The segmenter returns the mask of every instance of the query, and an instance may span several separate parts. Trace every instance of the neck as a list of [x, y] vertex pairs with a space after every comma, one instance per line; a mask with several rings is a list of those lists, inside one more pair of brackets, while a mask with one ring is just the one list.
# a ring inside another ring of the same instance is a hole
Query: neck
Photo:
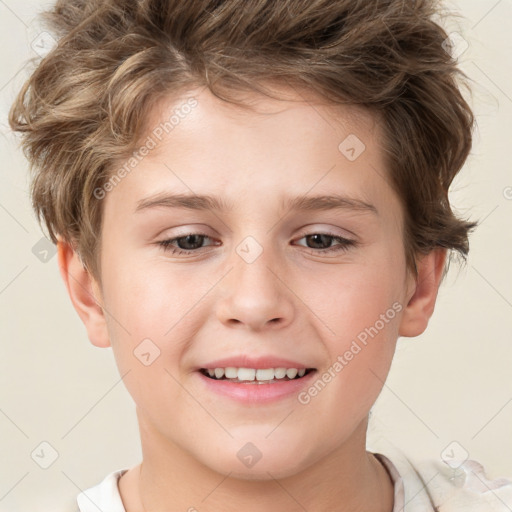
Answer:
[[119, 484], [122, 499], [127, 512], [193, 511], [216, 512], [232, 512], [240, 510], [255, 512], [263, 510], [267, 512], [314, 510], [318, 512], [354, 512], [370, 510], [377, 512], [391, 512], [393, 507], [393, 485], [385, 469], [372, 454], [366, 452], [365, 443], [367, 418], [345, 444], [300, 472], [284, 478], [274, 478], [268, 472], [268, 478], [256, 480], [236, 478], [221, 474], [202, 464], [189, 454], [167, 440], [164, 444], [150, 426], [141, 424], [141, 436], [143, 451], [143, 463], [123, 476]]

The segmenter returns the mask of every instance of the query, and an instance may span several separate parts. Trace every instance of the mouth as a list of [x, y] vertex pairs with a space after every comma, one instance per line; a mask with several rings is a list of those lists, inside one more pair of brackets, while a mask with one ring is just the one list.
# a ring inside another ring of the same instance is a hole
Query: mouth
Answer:
[[275, 384], [283, 382], [302, 379], [317, 369], [313, 368], [259, 368], [227, 367], [225, 368], [200, 368], [198, 371], [207, 378], [217, 381], [223, 381], [244, 384]]

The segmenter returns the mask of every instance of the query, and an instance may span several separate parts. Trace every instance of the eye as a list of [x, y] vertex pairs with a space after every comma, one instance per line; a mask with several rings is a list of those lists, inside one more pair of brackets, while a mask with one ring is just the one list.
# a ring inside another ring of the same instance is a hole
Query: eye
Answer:
[[[312, 243], [316, 250], [312, 251], [312, 254], [338, 252], [342, 252], [353, 246], [356, 246], [356, 241], [348, 239], [329, 233], [314, 233], [303, 236], [300, 240], [303, 238]], [[327, 245], [327, 248], [318, 248], [318, 245]], [[333, 246], [332, 242], [337, 240], [338, 244]]]
[[[202, 233], [191, 233], [175, 238], [165, 240], [158, 242], [159, 246], [163, 247], [164, 251], [169, 252], [172, 254], [190, 254], [194, 252], [198, 252], [198, 245], [200, 246], [205, 239], [210, 239], [210, 237]], [[174, 244], [178, 244], [177, 248]]]

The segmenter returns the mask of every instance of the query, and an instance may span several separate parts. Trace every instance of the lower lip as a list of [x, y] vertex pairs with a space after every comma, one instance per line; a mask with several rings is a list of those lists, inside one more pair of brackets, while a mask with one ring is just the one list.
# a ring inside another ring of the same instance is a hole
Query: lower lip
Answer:
[[298, 395], [301, 389], [308, 386], [318, 371], [315, 370], [310, 372], [302, 378], [298, 379], [283, 381], [279, 381], [269, 384], [245, 383], [239, 383], [223, 380], [216, 380], [208, 377], [199, 372], [197, 372], [207, 389], [218, 394], [225, 396], [245, 404], [261, 404], [275, 402], [282, 399]]

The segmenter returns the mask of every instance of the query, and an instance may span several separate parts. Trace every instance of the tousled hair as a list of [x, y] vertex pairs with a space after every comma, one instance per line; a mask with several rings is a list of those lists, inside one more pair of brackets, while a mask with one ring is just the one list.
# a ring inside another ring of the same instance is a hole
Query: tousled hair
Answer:
[[331, 104], [349, 104], [364, 107], [377, 116], [383, 127], [383, 143], [389, 180], [401, 200], [404, 211], [404, 244], [408, 266], [415, 270], [416, 257], [441, 246], [465, 257], [469, 251], [468, 234], [477, 224], [457, 218], [450, 207], [448, 189], [470, 153], [474, 118], [456, 80], [467, 78], [447, 49], [448, 34], [433, 19], [445, 10], [434, 0], [60, 0], [41, 16], [59, 43], [39, 64], [23, 86], [9, 114], [10, 127], [21, 134], [23, 148], [34, 172], [31, 187], [32, 203], [39, 221], [45, 221], [51, 240], [56, 243], [59, 237], [72, 244], [89, 270], [99, 280], [99, 260], [102, 207], [93, 190], [104, 185], [121, 160], [129, 157], [147, 128], [147, 115], [161, 99], [191, 88], [206, 87], [220, 99], [246, 107], [237, 92], [257, 92], [274, 97], [264, 84], [273, 83], [309, 91]]

